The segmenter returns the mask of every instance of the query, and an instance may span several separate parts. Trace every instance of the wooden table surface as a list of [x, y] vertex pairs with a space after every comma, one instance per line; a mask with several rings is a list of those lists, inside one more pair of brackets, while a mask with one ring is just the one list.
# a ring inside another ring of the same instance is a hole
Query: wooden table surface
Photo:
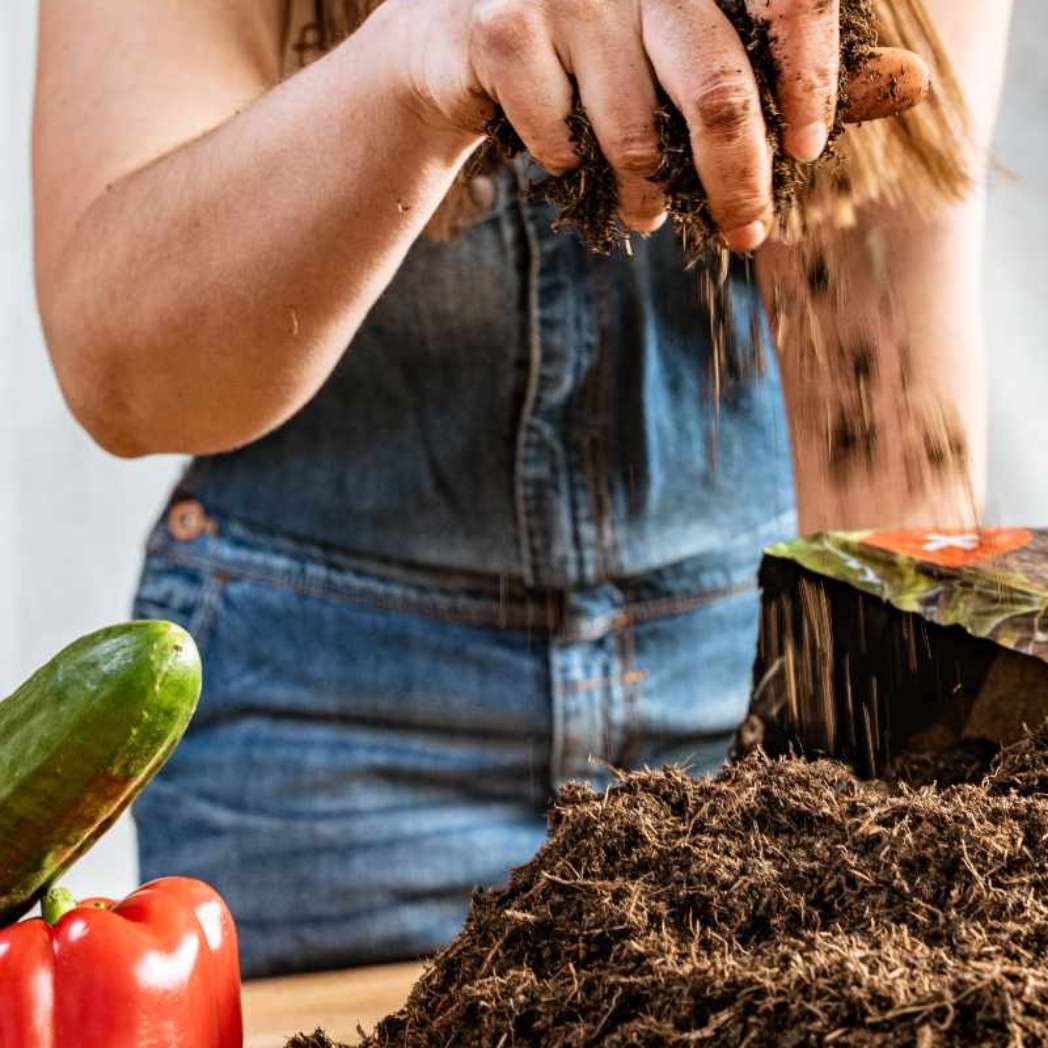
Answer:
[[247, 982], [244, 987], [245, 1048], [282, 1048], [288, 1038], [298, 1032], [310, 1032], [321, 1026], [333, 1040], [353, 1044], [358, 1043], [357, 1024], [368, 1032], [377, 1021], [401, 1006], [422, 969], [421, 965], [413, 963], [354, 969], [349, 971]]

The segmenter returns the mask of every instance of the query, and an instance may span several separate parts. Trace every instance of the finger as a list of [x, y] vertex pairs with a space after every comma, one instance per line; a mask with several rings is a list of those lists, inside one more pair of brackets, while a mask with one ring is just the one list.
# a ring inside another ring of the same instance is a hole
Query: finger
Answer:
[[507, 118], [524, 143], [534, 161], [551, 174], [558, 175], [578, 165], [579, 161], [566, 120], [572, 108], [573, 90], [567, 74], [560, 62], [544, 24], [534, 7], [517, 0], [493, 0], [479, 8], [472, 27], [478, 79], [487, 93], [500, 104]]
[[840, 62], [839, 0], [746, 0], [750, 15], [768, 23], [773, 54], [777, 65], [776, 92], [784, 123], [783, 147], [797, 160], [814, 161], [825, 151], [835, 114]]
[[711, 214], [729, 247], [737, 251], [754, 251], [767, 237], [772, 221], [771, 158], [758, 90], [746, 50], [729, 21], [712, 0], [695, 0], [685, 8], [663, 3], [646, 9], [642, 24], [644, 45], [660, 83], [687, 121], [698, 174], [708, 197]]
[[842, 114], [845, 121], [854, 123], [895, 116], [923, 102], [929, 95], [931, 88], [931, 77], [929, 69], [923, 58], [913, 52], [892, 48], [876, 49], [870, 60], [850, 78]]
[[653, 232], [665, 219], [665, 199], [661, 189], [650, 180], [660, 166], [660, 148], [655, 126], [656, 92], [649, 65], [639, 38], [628, 19], [604, 21], [599, 27], [590, 25], [587, 38], [578, 40], [571, 52], [571, 61], [579, 86], [580, 96], [602, 152], [616, 174], [620, 216], [628, 227], [641, 232]]

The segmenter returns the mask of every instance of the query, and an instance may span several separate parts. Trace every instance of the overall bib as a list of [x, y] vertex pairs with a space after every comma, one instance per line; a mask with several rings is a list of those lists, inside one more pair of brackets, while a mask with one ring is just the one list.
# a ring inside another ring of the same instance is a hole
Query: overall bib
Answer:
[[[491, 210], [449, 244], [419, 239], [319, 395], [283, 427], [241, 451], [194, 460], [150, 539], [134, 613], [175, 620], [192, 630], [205, 656], [205, 688], [199, 712], [180, 748], [136, 806], [143, 878], [180, 873], [205, 879], [225, 894], [240, 927], [245, 974], [255, 975], [416, 956], [437, 948], [457, 932], [474, 885], [498, 882], [542, 843], [550, 794], [568, 778], [606, 783], [610, 768], [682, 762], [699, 774], [715, 768], [746, 709], [756, 632], [755, 574], [762, 546], [795, 530], [790, 455], [776, 371], [729, 385], [714, 412], [710, 389], [711, 326], [671, 229], [634, 242], [632, 256], [592, 257], [573, 235], [552, 232], [550, 209], [521, 193], [530, 172], [520, 163], [497, 174]], [[733, 319], [741, 340], [748, 340], [758, 297], [742, 271], [733, 274]]]

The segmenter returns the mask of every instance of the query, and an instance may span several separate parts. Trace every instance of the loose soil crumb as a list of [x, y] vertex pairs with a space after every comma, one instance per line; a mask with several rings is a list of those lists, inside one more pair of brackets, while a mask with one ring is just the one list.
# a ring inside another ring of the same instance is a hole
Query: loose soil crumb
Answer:
[[[507, 888], [477, 892], [464, 930], [419, 979], [405, 1008], [381, 1022], [364, 1048], [538, 1045], [579, 1048], [584, 1045], [921, 1046], [1042, 1044], [1048, 1042], [1048, 859], [1048, 732], [1042, 730], [998, 754], [983, 781], [941, 788], [859, 780], [841, 764], [750, 756], [711, 780], [694, 780], [677, 770], [628, 775], [600, 797], [577, 783], [564, 788], [550, 816], [550, 838], [532, 862], [514, 872]], [[331, 1048], [320, 1035], [291, 1042], [288, 1048]]]

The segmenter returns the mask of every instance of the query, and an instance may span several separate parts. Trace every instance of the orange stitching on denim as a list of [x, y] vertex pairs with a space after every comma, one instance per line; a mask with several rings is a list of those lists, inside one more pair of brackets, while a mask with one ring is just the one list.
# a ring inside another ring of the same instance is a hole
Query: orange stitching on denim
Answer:
[[575, 681], [569, 681], [562, 684], [563, 690], [567, 693], [581, 692], [616, 683], [631, 685], [643, 679], [647, 674], [643, 671], [635, 670], [625, 673], [621, 673], [597, 677], [585, 678]]
[[689, 596], [661, 598], [639, 602], [627, 608], [623, 613], [625, 624], [635, 624], [653, 619], [691, 611], [722, 600], [756, 591], [756, 580], [748, 580], [732, 586]]

